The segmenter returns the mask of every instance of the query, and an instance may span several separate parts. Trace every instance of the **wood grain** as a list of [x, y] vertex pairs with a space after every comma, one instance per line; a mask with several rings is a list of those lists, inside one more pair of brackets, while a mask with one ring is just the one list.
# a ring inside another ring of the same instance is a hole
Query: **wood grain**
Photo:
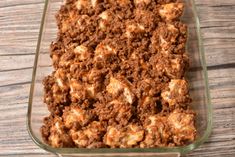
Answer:
[[[35, 52], [43, 7], [43, 0], [5, 0], [0, 2], [0, 156], [17, 156], [21, 157], [26, 156], [47, 156], [51, 157], [55, 155], [46, 152], [35, 145], [31, 140], [27, 132], [26, 125], [26, 117], [28, 98]], [[209, 81], [213, 107], [213, 131], [208, 141], [199, 148], [186, 156], [218, 156], [231, 157], [235, 156], [235, 55], [234, 51], [235, 47], [235, 0], [196, 0], [197, 7], [200, 19], [208, 67]]]

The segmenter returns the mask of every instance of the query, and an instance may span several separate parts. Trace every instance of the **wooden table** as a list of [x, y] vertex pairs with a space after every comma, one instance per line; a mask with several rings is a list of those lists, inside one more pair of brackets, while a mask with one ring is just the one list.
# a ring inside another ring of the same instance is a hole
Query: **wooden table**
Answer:
[[[26, 115], [28, 103], [29, 88], [31, 82], [32, 68], [34, 60], [35, 51], [44, 4], [42, 0], [1, 0], [0, 3], [0, 156], [35, 156], [54, 156], [37, 147], [31, 140], [26, 129]], [[209, 81], [213, 107], [213, 130], [212, 134], [207, 142], [187, 156], [217, 156], [230, 157], [235, 156], [235, 0], [196, 0], [200, 18], [205, 50], [209, 73]]]

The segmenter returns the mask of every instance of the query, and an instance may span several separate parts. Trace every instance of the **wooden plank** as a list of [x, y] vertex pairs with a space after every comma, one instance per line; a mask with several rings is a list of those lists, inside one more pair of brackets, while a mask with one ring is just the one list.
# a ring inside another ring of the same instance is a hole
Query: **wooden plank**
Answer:
[[219, 0], [195, 0], [195, 3], [198, 5], [200, 5], [213, 6], [211, 7], [216, 6], [220, 7], [223, 6], [228, 6], [229, 7], [234, 5], [234, 0], [223, 0], [225, 1]]
[[18, 84], [22, 84], [29, 83], [31, 81], [32, 77], [32, 70], [31, 68], [29, 69], [23, 69], [10, 71], [6, 71], [0, 72], [1, 75], [0, 80], [0, 87], [12, 85]]
[[41, 0], [32, 1], [27, 0], [19, 1], [5, 0], [7, 1], [1, 1], [0, 4], [0, 47], [1, 47], [0, 51], [0, 55], [7, 55], [14, 54], [18, 55], [23, 54], [31, 54], [35, 53], [38, 36], [39, 29], [41, 18], [43, 7], [43, 1]]
[[34, 61], [35, 55], [22, 55], [20, 56], [1, 56], [0, 59], [0, 72], [6, 71], [10, 71], [20, 69], [31, 68], [31, 70], [34, 63]]
[[34, 4], [42, 3], [45, 1], [43, 0], [24, 0], [20, 1], [14, 0], [4, 0], [6, 1], [1, 1], [0, 4], [0, 8], [12, 6], [17, 6], [21, 5]]
[[[226, 7], [229, 3], [222, 7], [209, 7], [205, 5], [198, 7], [198, 11], [200, 19], [201, 25], [201, 30], [204, 41], [205, 51], [207, 62], [209, 66], [212, 66], [222, 64], [222, 63], [231, 64], [231, 63], [235, 65], [235, 54], [233, 53], [234, 47], [235, 27], [235, 21], [234, 23], [235, 15], [235, 6], [232, 6]], [[218, 6], [222, 3], [217, 1], [216, 2], [212, 4]], [[204, 0], [203, 3], [204, 5]]]

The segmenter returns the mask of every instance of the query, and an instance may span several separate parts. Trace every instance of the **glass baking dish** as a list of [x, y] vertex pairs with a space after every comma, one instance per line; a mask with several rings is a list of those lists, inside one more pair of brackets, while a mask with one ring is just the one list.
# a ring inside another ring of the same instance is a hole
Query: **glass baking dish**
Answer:
[[52, 69], [52, 62], [49, 53], [49, 44], [56, 39], [57, 31], [57, 27], [55, 19], [55, 15], [59, 8], [63, 2], [63, 0], [46, 0], [45, 5], [38, 42], [32, 79], [29, 101], [27, 118], [28, 130], [31, 137], [38, 146], [46, 150], [61, 156], [166, 156], [170, 157], [179, 156], [192, 150], [201, 145], [208, 137], [211, 131], [212, 125], [212, 113], [208, 83], [207, 71], [206, 66], [202, 41], [200, 34], [200, 27], [195, 5], [194, 0], [184, 0], [186, 7], [182, 17], [182, 21], [187, 24], [189, 29], [187, 46], [187, 50], [190, 57], [191, 67], [187, 75], [187, 78], [190, 83], [190, 94], [193, 99], [192, 108], [196, 111], [197, 115], [196, 124], [198, 132], [197, 138], [195, 142], [191, 144], [182, 147], [162, 148], [140, 149], [141, 148], [125, 149], [112, 149], [108, 148], [104, 149], [91, 149], [69, 148], [53, 148], [43, 142], [40, 132], [40, 128], [43, 122], [43, 118], [49, 114], [47, 107], [43, 102], [43, 87], [42, 82], [43, 78], [51, 73]]

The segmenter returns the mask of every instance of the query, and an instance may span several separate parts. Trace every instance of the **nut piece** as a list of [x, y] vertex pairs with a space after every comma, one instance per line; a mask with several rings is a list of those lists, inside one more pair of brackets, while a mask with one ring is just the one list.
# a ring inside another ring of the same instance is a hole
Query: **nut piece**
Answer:
[[132, 104], [134, 102], [135, 96], [134, 95], [128, 87], [125, 87], [124, 90], [123, 95], [125, 98], [126, 102], [129, 102], [127, 103]]
[[87, 7], [91, 5], [90, 1], [88, 0], [77, 0], [76, 5], [77, 9], [80, 10]]
[[168, 66], [165, 66], [165, 71], [168, 77], [175, 79], [180, 78], [183, 76], [184, 76], [186, 65], [187, 67], [187, 61], [183, 60], [185, 59], [180, 56], [179, 57], [177, 56], [176, 55], [174, 59], [169, 59], [169, 62]]
[[122, 135], [122, 134], [121, 130], [113, 126], [109, 126], [106, 133], [104, 137], [104, 143], [112, 148], [118, 147], [120, 144], [120, 139]]
[[114, 127], [115, 126], [109, 126], [107, 130], [107, 132], [104, 137], [104, 143], [112, 148], [120, 147], [121, 148], [130, 148], [133, 146], [138, 145], [136, 144], [142, 140], [144, 135], [144, 131], [141, 127], [136, 124], [130, 124], [125, 127], [121, 128], [123, 127], [118, 126]]
[[76, 4], [76, 8], [79, 10], [83, 9], [84, 8], [89, 8], [90, 6], [93, 7], [93, 8], [97, 6], [100, 0], [77, 0]]
[[68, 128], [72, 128], [73, 125], [77, 123], [82, 126], [86, 125], [90, 121], [92, 117], [90, 113], [89, 112], [89, 111], [84, 110], [79, 107], [80, 106], [73, 105], [69, 107], [65, 107], [65, 108], [63, 115], [63, 119], [66, 127]]
[[91, 0], [91, 4], [93, 8], [97, 6], [100, 0]]
[[168, 118], [168, 122], [172, 129], [174, 135], [173, 138], [174, 142], [178, 145], [180, 145], [184, 144], [185, 141], [190, 141], [190, 142], [195, 140], [196, 136], [196, 129], [194, 123], [195, 118], [195, 114], [192, 112], [188, 111], [184, 112], [186, 111], [175, 110], [174, 112], [170, 114]]
[[74, 54], [70, 52], [67, 52], [63, 54], [60, 58], [59, 63], [59, 67], [64, 68], [70, 67], [73, 63], [74, 58]]
[[114, 47], [108, 44], [104, 43], [106, 41], [102, 42], [96, 47], [95, 54], [95, 60], [100, 59], [106, 60], [107, 59], [114, 55], [116, 55], [117, 52], [116, 51]]
[[95, 98], [96, 95], [99, 89], [99, 87], [94, 85], [95, 84], [83, 84], [76, 80], [77, 79], [72, 78], [70, 81], [70, 93], [72, 102], [76, 102], [81, 99], [88, 98], [88, 97], [91, 98]]
[[122, 82], [115, 78], [111, 77], [110, 79], [110, 83], [109, 84], [106, 88], [106, 89], [108, 92], [109, 93], [115, 96], [116, 96], [122, 92], [122, 94], [125, 99], [125, 101], [129, 103], [130, 104], [132, 104], [134, 101], [135, 97], [132, 91], [131, 90], [129, 85], [130, 83], [125, 80]]
[[78, 46], [74, 49], [75, 56], [76, 54], [79, 61], [83, 61], [87, 60], [90, 56], [90, 54], [89, 50], [86, 46], [82, 45]]
[[161, 93], [161, 97], [162, 97], [164, 101], [168, 102], [170, 106], [174, 106], [178, 104], [185, 103], [189, 101], [190, 101], [189, 96], [189, 90], [188, 83], [184, 80], [176, 79], [172, 79], [168, 86], [167, 90]]
[[68, 88], [68, 80], [67, 76], [66, 71], [60, 68], [60, 69], [57, 70], [54, 75], [55, 79], [55, 80], [57, 84], [60, 88], [60, 89], [64, 91], [67, 90], [68, 90], [69, 86]]
[[137, 145], [138, 142], [142, 141], [142, 140], [144, 136], [144, 130], [142, 129], [143, 128], [135, 124], [131, 124], [129, 125], [128, 125], [126, 129], [126, 133], [123, 134], [125, 134], [123, 138], [122, 139], [122, 143], [120, 147], [123, 148], [130, 148], [135, 145]]
[[47, 96], [47, 100], [48, 98], [52, 100], [49, 101], [53, 102], [52, 101], [56, 104], [58, 104], [66, 102], [66, 98], [67, 92], [66, 93], [62, 91], [60, 87], [56, 84], [55, 83], [52, 87], [52, 99], [48, 97]]
[[87, 94], [90, 98], [94, 98], [96, 94], [96, 90], [94, 85], [93, 84], [91, 85], [87, 85], [86, 90]]
[[151, 58], [152, 63], [155, 71], [156, 71], [156, 74], [162, 77], [164, 75], [171, 79], [180, 79], [184, 77], [185, 72], [188, 67], [188, 58], [186, 54], [182, 55], [171, 54], [171, 55], [166, 56], [159, 54], [157, 54], [157, 55]]
[[[157, 22], [156, 15], [152, 12], [154, 11], [147, 10], [140, 7], [141, 8], [136, 8], [133, 13], [134, 13], [135, 17], [135, 21], [139, 21], [138, 22], [139, 25], [144, 27], [144, 31], [147, 32], [152, 32], [153, 30], [154, 28], [155, 30], [156, 25], [155, 25]], [[140, 6], [142, 6], [141, 4]]]
[[144, 33], [145, 31], [145, 27], [142, 25], [138, 23], [132, 23], [128, 22], [126, 28], [126, 33], [125, 33], [127, 37], [127, 38], [131, 38], [133, 34], [135, 34]]
[[72, 139], [71, 138], [63, 128], [63, 124], [61, 119], [57, 117], [55, 119], [54, 117], [54, 122], [51, 127], [50, 130], [50, 134], [48, 138], [48, 141], [51, 146], [56, 148], [63, 147], [68, 147], [73, 145]]
[[162, 54], [166, 56], [171, 54], [174, 53], [183, 53], [185, 52], [185, 48], [187, 36], [187, 29], [186, 25], [180, 22], [172, 22], [168, 23], [161, 23], [159, 24], [157, 29], [155, 30], [151, 39], [152, 45], [155, 51], [159, 51]]
[[105, 127], [104, 126], [101, 122], [93, 121], [92, 123], [87, 126], [87, 127], [83, 129], [78, 131], [72, 130], [70, 131], [72, 138], [72, 139], [77, 146], [77, 147], [81, 148], [85, 148], [85, 147], [89, 148], [93, 148], [98, 145], [101, 144], [102, 140], [102, 137], [105, 131]]
[[56, 70], [58, 67], [59, 62], [62, 54], [64, 54], [64, 49], [62, 47], [61, 42], [52, 42], [50, 46], [50, 55], [52, 60], [53, 66]]
[[163, 145], [167, 145], [167, 144], [170, 139], [169, 139], [171, 134], [170, 131], [169, 127], [167, 123], [167, 117], [163, 116], [156, 115], [152, 115], [147, 118], [145, 122], [146, 135], [144, 140], [140, 145], [141, 148], [152, 147], [158, 147]]
[[150, 1], [152, 0], [134, 0], [134, 4], [137, 6], [141, 4], [146, 4], [147, 5], [152, 2]]
[[182, 3], [168, 3], [170, 4], [166, 4], [162, 5], [159, 11], [160, 16], [167, 21], [171, 21], [176, 19], [180, 17], [182, 15], [184, 7], [184, 4]]
[[112, 19], [111, 16], [112, 18], [110, 11], [107, 10], [103, 12], [99, 15], [100, 19], [99, 26], [101, 29], [106, 29], [106, 28], [110, 23]]
[[54, 75], [50, 75], [43, 80], [43, 84], [45, 85], [46, 84], [48, 86], [44, 86], [44, 97], [44, 101], [48, 106], [49, 111], [54, 114], [57, 114], [63, 111], [61, 110], [63, 106], [63, 105], [67, 100], [68, 90], [62, 90], [60, 86], [55, 82], [55, 78]]
[[[169, 24], [169, 23], [165, 25], [164, 24], [161, 31], [161, 27], [160, 30], [160, 35], [159, 35], [161, 51], [162, 53], [169, 54], [169, 49], [170, 49], [172, 44], [174, 44], [177, 40], [177, 38], [179, 34], [179, 30], [172, 24]], [[165, 34], [165, 29], [168, 32], [166, 36], [164, 36]]]
[[83, 92], [83, 88], [84, 88], [82, 84], [77, 81], [77, 80], [72, 78], [70, 81], [70, 93], [72, 102], [76, 102], [76, 100], [82, 99], [83, 95], [82, 96]]
[[118, 80], [113, 77], [111, 77], [110, 80], [110, 82], [106, 89], [108, 92], [109, 93], [115, 95], [116, 95], [124, 88], [122, 83]]

